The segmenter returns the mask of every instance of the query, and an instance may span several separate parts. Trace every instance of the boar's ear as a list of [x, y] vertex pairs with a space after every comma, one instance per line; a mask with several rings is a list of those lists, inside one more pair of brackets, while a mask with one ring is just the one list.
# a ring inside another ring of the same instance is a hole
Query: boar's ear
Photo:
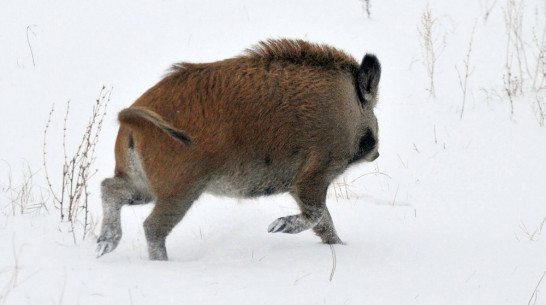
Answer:
[[376, 56], [372, 54], [366, 54], [364, 57], [357, 73], [357, 83], [363, 104], [371, 103], [372, 108], [376, 104], [377, 100], [378, 86], [381, 74], [381, 66]]

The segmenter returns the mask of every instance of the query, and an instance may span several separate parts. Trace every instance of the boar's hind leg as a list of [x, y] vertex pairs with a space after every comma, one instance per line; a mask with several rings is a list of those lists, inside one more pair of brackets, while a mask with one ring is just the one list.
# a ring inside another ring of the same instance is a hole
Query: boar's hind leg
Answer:
[[117, 246], [122, 236], [120, 217], [121, 208], [125, 204], [143, 204], [152, 201], [152, 196], [145, 191], [141, 191], [128, 179], [120, 177], [106, 178], [101, 184], [103, 215], [102, 227], [100, 236], [98, 242], [96, 253], [98, 257], [113, 251]]
[[170, 196], [167, 198], [157, 198], [155, 206], [151, 213], [144, 222], [144, 229], [148, 246], [149, 258], [152, 260], [168, 260], [168, 258], [165, 243], [167, 236], [178, 222], [180, 222], [193, 203], [201, 193], [198, 191], [193, 191], [189, 192], [185, 192], [181, 197]]

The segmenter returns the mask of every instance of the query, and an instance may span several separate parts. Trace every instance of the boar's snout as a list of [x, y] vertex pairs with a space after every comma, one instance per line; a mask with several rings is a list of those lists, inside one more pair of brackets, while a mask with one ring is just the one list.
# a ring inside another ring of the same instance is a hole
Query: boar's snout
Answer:
[[375, 152], [375, 153], [370, 154], [368, 158], [369, 163], [370, 162], [374, 161], [380, 156], [379, 152]]

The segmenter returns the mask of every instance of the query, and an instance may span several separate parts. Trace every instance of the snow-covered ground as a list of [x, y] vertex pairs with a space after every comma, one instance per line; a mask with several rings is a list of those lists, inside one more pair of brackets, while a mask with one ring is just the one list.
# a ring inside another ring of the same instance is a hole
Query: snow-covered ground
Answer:
[[[291, 0], [269, 1], [236, 0], [232, 1], [57, 1], [3, 0], [0, 11], [0, 160], [0, 227], [0, 304], [496, 304], [546, 304], [546, 281], [540, 282], [546, 266], [546, 182], [546, 128], [537, 124], [535, 91], [526, 87], [526, 94], [515, 98], [513, 116], [504, 88], [507, 36], [505, 29], [505, 13], [510, 0], [428, 1], [434, 18], [439, 55], [435, 70], [436, 98], [430, 98], [418, 30], [427, 1], [371, 0], [371, 18], [366, 17], [362, 1]], [[22, 183], [26, 165], [34, 172], [32, 193], [38, 202], [41, 187], [47, 187], [42, 166], [43, 132], [51, 106], [56, 104], [48, 139], [48, 161], [55, 186], [60, 182], [63, 119], [66, 102], [71, 101], [68, 142], [79, 140], [101, 87], [114, 88], [97, 150], [96, 173], [90, 183], [92, 215], [100, 222], [99, 182], [113, 173], [113, 145], [117, 131], [116, 114], [161, 78], [170, 64], [181, 61], [206, 62], [232, 57], [260, 40], [279, 37], [300, 38], [333, 45], [361, 59], [365, 52], [375, 52], [383, 66], [377, 115], [380, 127], [380, 159], [348, 170], [330, 189], [327, 202], [339, 234], [347, 244], [335, 247], [335, 261], [331, 249], [310, 232], [293, 235], [267, 233], [267, 225], [276, 218], [294, 213], [295, 203], [285, 195], [243, 201], [203, 195], [167, 240], [170, 262], [148, 262], [142, 223], [152, 206], [126, 207], [122, 212], [124, 236], [115, 252], [96, 260], [94, 255], [96, 235], [76, 244], [48, 198], [48, 211], [13, 216], [9, 180], [14, 188]], [[533, 31], [542, 39], [544, 1], [525, 0], [523, 26], [528, 65], [534, 70]], [[455, 68], [464, 73], [464, 64], [474, 23], [475, 30], [470, 58], [470, 74], [464, 116], [459, 119], [463, 96]]]

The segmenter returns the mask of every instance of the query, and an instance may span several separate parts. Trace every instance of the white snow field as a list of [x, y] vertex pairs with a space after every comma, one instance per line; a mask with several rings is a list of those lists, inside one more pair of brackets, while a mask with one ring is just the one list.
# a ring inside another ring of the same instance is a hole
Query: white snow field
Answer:
[[[429, 97], [429, 83], [419, 31], [428, 1], [371, 0], [371, 17], [365, 14], [365, 1], [285, 0], [268, 1], [248, 0], [68, 1], [2, 0], [0, 7], [0, 243], [0, 304], [431, 304], [546, 304], [546, 243], [546, 128], [539, 125], [541, 85], [532, 82], [543, 77], [541, 64], [545, 2], [536, 0], [428, 0], [433, 20], [433, 45], [436, 52], [435, 77], [436, 98]], [[297, 213], [296, 203], [286, 194], [245, 201], [203, 195], [167, 239], [169, 262], [148, 261], [142, 223], [153, 205], [125, 207], [122, 212], [123, 237], [117, 250], [96, 260], [94, 252], [101, 216], [99, 181], [113, 175], [114, 161], [113, 148], [117, 130], [116, 113], [129, 105], [162, 77], [173, 62], [210, 62], [235, 56], [262, 39], [299, 38], [340, 47], [360, 60], [367, 51], [376, 54], [383, 66], [379, 102], [376, 109], [380, 130], [380, 159], [353, 167], [330, 186], [327, 203], [343, 245], [334, 246], [335, 253], [309, 230], [295, 235], [266, 233], [268, 225], [278, 217]], [[78, 143], [102, 85], [113, 90], [96, 152], [95, 173], [88, 185], [91, 214], [98, 227], [83, 241], [79, 235], [76, 243], [49, 194], [42, 164], [43, 132], [52, 104], [56, 104], [48, 134], [47, 156], [53, 187], [59, 189], [63, 159], [62, 132], [66, 101], [71, 100], [66, 143]], [[45, 199], [45, 207], [38, 211], [29, 208], [21, 215], [16, 192], [24, 183], [27, 166], [34, 174], [29, 188], [31, 205]], [[463, 96], [456, 70], [463, 75], [473, 26], [466, 105], [460, 119]], [[509, 16], [523, 16], [521, 31], [506, 33]], [[513, 83], [524, 82], [513, 98], [513, 115], [506, 89], [509, 78]], [[507, 76], [507, 61], [513, 75]]]

